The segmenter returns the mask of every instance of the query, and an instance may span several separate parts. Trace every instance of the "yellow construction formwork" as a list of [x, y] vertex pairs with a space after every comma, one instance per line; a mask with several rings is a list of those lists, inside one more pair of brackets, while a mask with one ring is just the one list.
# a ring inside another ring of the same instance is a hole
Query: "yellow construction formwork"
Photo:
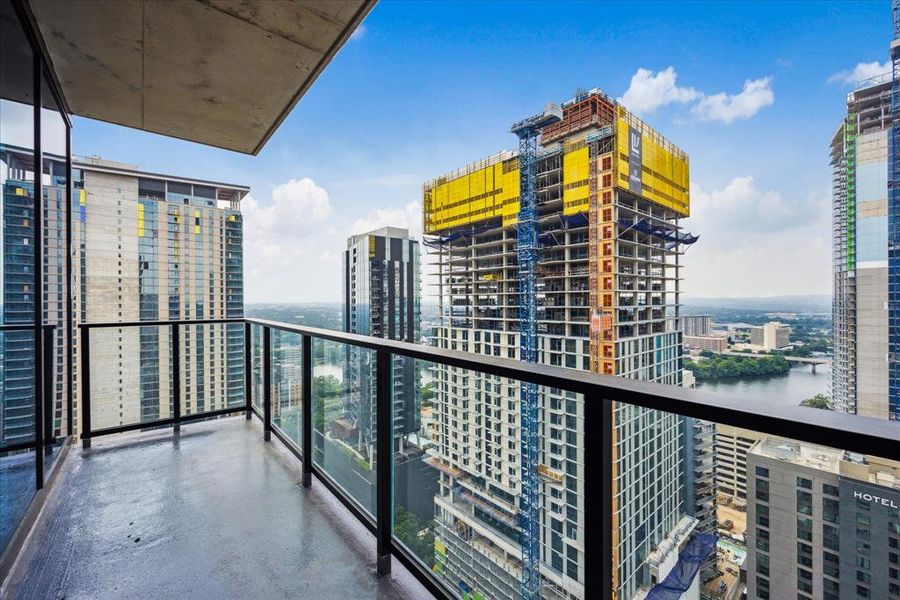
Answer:
[[589, 207], [589, 181], [590, 173], [588, 148], [583, 141], [565, 145], [563, 155], [563, 215], [571, 215], [587, 211]]
[[[683, 216], [690, 216], [689, 161], [687, 155], [680, 149], [643, 122], [632, 115], [620, 106], [616, 123], [617, 153], [615, 182], [618, 187], [637, 193], [646, 199], [668, 208]], [[633, 180], [630, 173], [632, 162], [639, 158], [640, 166], [640, 192], [637, 191], [637, 182]], [[632, 136], [640, 136], [639, 146], [632, 140]]]
[[429, 235], [460, 226], [477, 223], [492, 218], [502, 218], [504, 225], [514, 221], [519, 209], [519, 174], [517, 157], [511, 153], [503, 153], [432, 181], [424, 186], [423, 208], [424, 232]]

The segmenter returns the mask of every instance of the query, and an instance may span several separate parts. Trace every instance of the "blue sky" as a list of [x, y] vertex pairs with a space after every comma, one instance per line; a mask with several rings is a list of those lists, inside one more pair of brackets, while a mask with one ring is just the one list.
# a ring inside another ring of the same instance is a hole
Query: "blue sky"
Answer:
[[251, 185], [253, 197], [246, 202], [246, 301], [339, 301], [339, 257], [347, 234], [386, 224], [407, 225], [420, 232], [421, 185], [425, 180], [516, 144], [508, 125], [541, 109], [546, 102], [570, 99], [577, 88], [599, 87], [625, 104], [690, 154], [693, 215], [684, 225], [702, 238], [685, 256], [684, 289], [690, 296], [757, 296], [830, 292], [830, 178], [828, 146], [855, 78], [886, 65], [891, 32], [890, 2], [768, 2], [487, 3], [381, 2], [256, 158], [77, 118], [74, 132], [75, 152], [137, 164], [147, 170]]

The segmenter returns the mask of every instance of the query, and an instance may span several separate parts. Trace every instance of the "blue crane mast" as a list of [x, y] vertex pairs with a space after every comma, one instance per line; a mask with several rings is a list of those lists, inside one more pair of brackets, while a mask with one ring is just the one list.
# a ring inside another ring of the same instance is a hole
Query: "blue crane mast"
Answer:
[[[538, 137], [542, 128], [562, 120], [563, 113], [559, 105], [548, 103], [543, 112], [514, 124], [510, 131], [519, 138], [519, 165], [520, 175], [519, 208], [517, 216], [517, 259], [519, 282], [518, 316], [520, 327], [520, 360], [531, 363], [537, 362], [537, 313], [535, 269], [539, 256], [539, 229], [537, 203], [537, 159]], [[522, 555], [522, 600], [537, 600], [540, 593], [540, 492], [537, 468], [539, 455], [538, 390], [535, 384], [522, 382], [520, 397], [521, 492], [519, 506], [519, 519]]]
[[891, 108], [892, 121], [890, 131], [889, 155], [890, 171], [888, 187], [888, 376], [889, 419], [900, 420], [900, 0], [892, 1], [893, 35], [890, 51], [892, 66]]

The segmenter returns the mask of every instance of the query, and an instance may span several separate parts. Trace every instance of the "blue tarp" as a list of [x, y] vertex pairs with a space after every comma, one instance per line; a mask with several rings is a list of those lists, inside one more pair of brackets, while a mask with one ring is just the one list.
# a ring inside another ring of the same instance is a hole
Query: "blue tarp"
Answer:
[[679, 600], [682, 594], [689, 589], [703, 562], [715, 551], [717, 540], [716, 535], [712, 533], [695, 533], [679, 554], [678, 562], [663, 581], [654, 586], [645, 600]]
[[679, 244], [693, 244], [699, 239], [699, 235], [694, 235], [684, 232], [680, 232], [675, 229], [662, 226], [653, 225], [645, 219], [640, 219], [634, 222], [627, 219], [620, 219], [619, 223], [623, 228], [634, 229], [645, 234], [654, 236], [669, 242], [667, 248], [673, 247]]

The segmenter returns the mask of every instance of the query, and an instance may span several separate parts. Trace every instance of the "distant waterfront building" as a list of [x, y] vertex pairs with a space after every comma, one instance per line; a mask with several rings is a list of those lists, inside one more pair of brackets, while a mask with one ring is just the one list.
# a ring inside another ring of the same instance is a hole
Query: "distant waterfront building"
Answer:
[[839, 410], [881, 418], [900, 419], [900, 393], [892, 398], [888, 392], [889, 366], [889, 344], [888, 235], [889, 230], [888, 189], [888, 141], [891, 124], [891, 73], [862, 81], [847, 97], [847, 114], [831, 141], [833, 246], [833, 316], [834, 354], [831, 385], [834, 402]]
[[718, 353], [725, 352], [728, 348], [728, 339], [727, 335], [716, 335], [694, 336], [684, 335], [683, 342], [685, 348], [710, 351]]
[[[349, 237], [343, 261], [344, 331], [353, 333], [416, 343], [420, 342], [420, 305], [419, 242], [410, 238], [407, 229], [385, 227], [370, 232]], [[348, 346], [344, 380], [351, 388], [345, 404], [345, 417], [355, 431], [357, 449], [368, 458], [374, 455], [375, 413], [375, 352]], [[402, 449], [406, 436], [419, 431], [420, 419], [416, 404], [418, 381], [416, 361], [395, 356], [393, 371], [393, 394], [395, 450]]]
[[790, 326], [782, 324], [778, 322], [769, 322], [764, 325], [750, 327], [750, 341], [751, 345], [758, 346], [766, 350], [776, 350], [784, 348], [790, 345], [790, 336], [791, 330]]
[[900, 463], [767, 436], [755, 445], [748, 455], [747, 573], [748, 599], [804, 598], [830, 600], [854, 598], [888, 599], [900, 597]]
[[684, 316], [680, 317], [679, 322], [681, 328], [684, 336], [709, 336], [712, 332], [712, 317], [709, 315], [697, 315], [693, 316]]
[[[138, 321], [239, 318], [243, 316], [243, 234], [240, 201], [249, 191], [247, 187], [139, 171], [135, 166], [92, 157], [77, 159], [73, 165], [73, 242], [77, 250], [73, 266], [76, 320], [83, 322]], [[171, 354], [171, 328], [165, 325], [98, 330], [92, 333], [91, 360], [106, 367], [91, 371], [93, 427], [98, 428], [169, 418], [172, 409]], [[182, 414], [210, 411], [244, 402], [243, 325], [181, 326]]]

